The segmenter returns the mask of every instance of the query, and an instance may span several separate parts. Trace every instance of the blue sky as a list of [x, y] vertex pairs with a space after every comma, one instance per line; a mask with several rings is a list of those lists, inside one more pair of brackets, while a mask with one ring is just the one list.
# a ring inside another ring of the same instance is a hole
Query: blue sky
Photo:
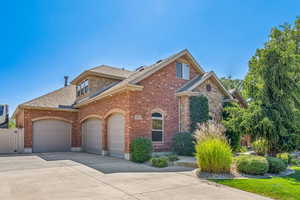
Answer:
[[257, 48], [261, 47], [266, 40], [271, 28], [285, 22], [292, 23], [300, 13], [300, 0], [189, 0], [183, 1], [169, 0], [31, 0], [0, 1], [0, 22], [1, 26], [0, 37], [1, 83], [0, 104], [10, 104], [11, 114], [18, 104], [59, 88], [63, 86], [63, 76], [68, 75], [72, 79], [84, 70], [96, 65], [105, 64], [132, 69], [142, 65], [147, 65], [185, 48], [189, 49], [194, 56], [206, 71], [213, 70], [220, 76], [232, 75], [237, 78], [243, 78], [247, 71], [247, 62]]

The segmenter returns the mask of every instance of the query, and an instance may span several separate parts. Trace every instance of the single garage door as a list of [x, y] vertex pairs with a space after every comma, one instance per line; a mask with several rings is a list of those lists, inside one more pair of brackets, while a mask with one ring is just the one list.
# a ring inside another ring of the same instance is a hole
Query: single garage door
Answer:
[[59, 152], [70, 151], [71, 147], [71, 124], [63, 121], [57, 120], [41, 120], [33, 123], [33, 152]]
[[108, 128], [108, 147], [109, 153], [111, 156], [120, 157], [124, 158], [124, 151], [125, 131], [125, 122], [124, 118], [122, 114], [115, 114], [110, 117], [109, 116], [107, 128]]
[[92, 153], [102, 153], [102, 125], [101, 120], [97, 119], [87, 119], [82, 125], [82, 146], [84, 150], [84, 151]]

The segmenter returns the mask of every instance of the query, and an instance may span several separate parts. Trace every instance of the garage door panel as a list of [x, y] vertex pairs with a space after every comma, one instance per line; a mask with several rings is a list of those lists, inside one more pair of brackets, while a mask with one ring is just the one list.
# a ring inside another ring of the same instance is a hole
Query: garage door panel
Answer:
[[63, 121], [55, 120], [40, 120], [42, 121], [37, 121], [33, 123], [33, 152], [59, 152], [70, 151], [71, 147], [71, 124], [68, 123]]
[[124, 118], [122, 114], [113, 114], [108, 120], [108, 146], [109, 152], [111, 156], [122, 157], [124, 157], [125, 129], [125, 122]]
[[82, 131], [83, 143], [83, 147], [86, 152], [102, 154], [102, 124], [101, 120], [97, 119], [88, 119], [90, 120], [86, 120], [82, 125]]

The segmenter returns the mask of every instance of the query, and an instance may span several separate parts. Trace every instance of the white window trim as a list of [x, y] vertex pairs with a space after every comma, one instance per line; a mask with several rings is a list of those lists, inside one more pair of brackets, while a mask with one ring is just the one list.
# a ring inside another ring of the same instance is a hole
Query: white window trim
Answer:
[[182, 79], [187, 80], [191, 79], [190, 78], [190, 66], [187, 64], [186, 63], [182, 63]]
[[[152, 113], [151, 111], [151, 140], [153, 144], [164, 144], [164, 118], [165, 118], [163, 113], [159, 111], [153, 111]], [[152, 132], [154, 131], [161, 131], [162, 133], [162, 141], [152, 141]], [[162, 129], [154, 129], [152, 128], [153, 126], [152, 121], [153, 123], [153, 119], [162, 120]], [[152, 117], [153, 112], [154, 113], [158, 113], [162, 115], [162, 117]]]
[[[77, 97], [80, 97], [86, 95], [89, 91], [89, 83], [88, 79], [87, 79], [83, 81], [78, 85], [76, 87], [76, 93]], [[85, 91], [86, 89], [84, 88], [88, 87], [87, 91]], [[79, 91], [79, 96], [78, 94]]]
[[[177, 71], [176, 72], [176, 78], [182, 79], [185, 80], [190, 80], [190, 65], [186, 63], [180, 62], [176, 62], [180, 64], [181, 68], [181, 75], [180, 73], [178, 77], [177, 75]], [[176, 67], [175, 71], [176, 70], [177, 70], [177, 66]]]

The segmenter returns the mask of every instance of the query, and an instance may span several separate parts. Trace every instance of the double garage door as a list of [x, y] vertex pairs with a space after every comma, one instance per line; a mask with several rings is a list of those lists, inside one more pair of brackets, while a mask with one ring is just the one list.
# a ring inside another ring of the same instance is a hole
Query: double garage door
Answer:
[[[70, 151], [71, 147], [71, 129], [72, 127], [70, 123], [59, 120], [52, 120], [42, 120], [33, 122], [33, 152], [61, 152]], [[125, 129], [125, 121], [123, 115], [119, 114], [115, 114], [110, 116], [107, 122], [107, 134], [108, 150], [110, 155], [118, 157], [124, 157]], [[102, 135], [103, 129], [101, 120], [94, 118], [92, 118], [87, 120], [82, 123], [81, 131], [82, 135], [82, 147], [84, 151], [92, 153], [102, 153]]]
[[[108, 118], [107, 131], [108, 135], [107, 137], [109, 155], [117, 157], [124, 157], [124, 152], [125, 124], [123, 115], [119, 114], [115, 114]], [[87, 119], [82, 125], [82, 146], [84, 151], [92, 153], [102, 153], [102, 148], [103, 132], [102, 121], [98, 119]]]

